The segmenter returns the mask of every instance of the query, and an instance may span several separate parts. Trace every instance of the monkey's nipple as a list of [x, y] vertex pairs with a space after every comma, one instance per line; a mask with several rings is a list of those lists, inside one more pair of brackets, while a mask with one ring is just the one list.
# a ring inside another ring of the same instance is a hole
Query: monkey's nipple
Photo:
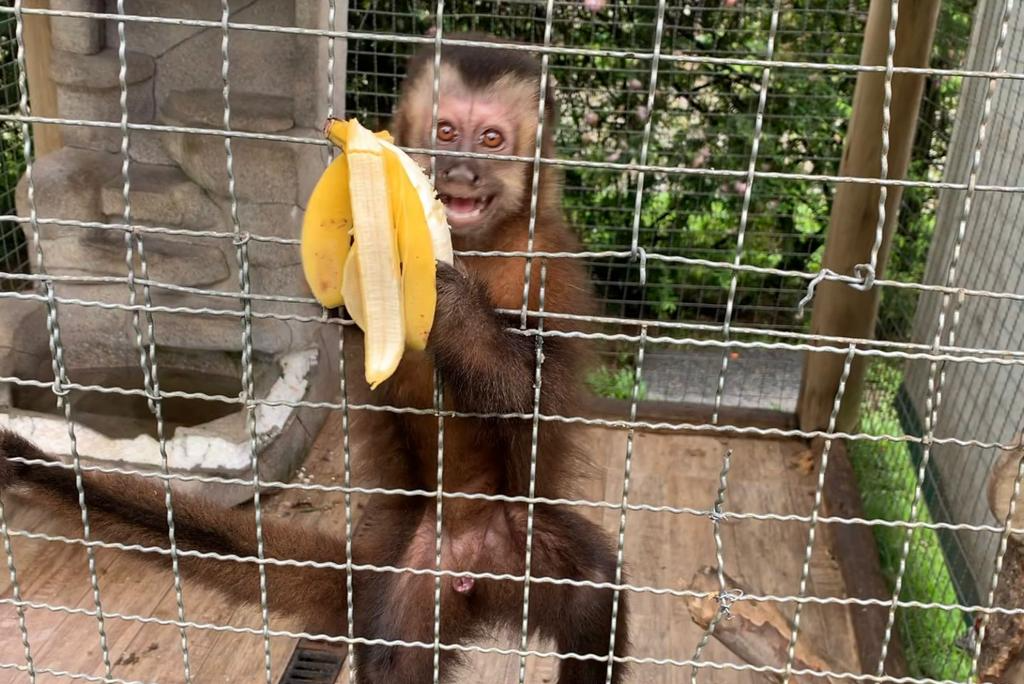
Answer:
[[471, 591], [475, 584], [474, 578], [470, 577], [455, 577], [453, 580], [453, 588], [458, 593], [467, 594]]

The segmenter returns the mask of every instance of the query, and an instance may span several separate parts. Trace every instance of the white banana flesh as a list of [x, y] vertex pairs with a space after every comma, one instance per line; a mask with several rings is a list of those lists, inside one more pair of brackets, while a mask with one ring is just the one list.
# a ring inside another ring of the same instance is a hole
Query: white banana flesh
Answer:
[[398, 253], [383, 148], [379, 139], [353, 120], [349, 125], [346, 154], [349, 159], [349, 187], [352, 203], [355, 248], [348, 258], [358, 253], [358, 270], [359, 278], [365, 341], [365, 373], [367, 382], [374, 388], [394, 373], [404, 352], [405, 338]]

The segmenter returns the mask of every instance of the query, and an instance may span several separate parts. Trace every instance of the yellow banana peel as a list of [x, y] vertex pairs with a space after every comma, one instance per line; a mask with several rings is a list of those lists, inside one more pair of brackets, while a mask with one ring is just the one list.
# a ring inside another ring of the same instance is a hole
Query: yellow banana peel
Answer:
[[356, 325], [363, 331], [365, 342], [365, 377], [372, 389], [392, 375], [406, 349], [422, 350], [426, 346], [436, 307], [436, 260], [451, 264], [453, 260], [450, 233], [442, 205], [422, 169], [395, 144], [387, 131], [371, 133], [354, 119], [347, 121], [328, 119], [323, 134], [344, 152], [328, 166], [312, 192], [303, 222], [301, 251], [304, 273], [313, 295], [326, 307], [345, 306]]
[[348, 185], [349, 171], [346, 158], [338, 157], [329, 165], [316, 184], [309, 199], [303, 222], [300, 243], [301, 260], [305, 277], [314, 297], [326, 308], [338, 307], [343, 303], [341, 287], [343, 269], [348, 254], [352, 222], [351, 204]]

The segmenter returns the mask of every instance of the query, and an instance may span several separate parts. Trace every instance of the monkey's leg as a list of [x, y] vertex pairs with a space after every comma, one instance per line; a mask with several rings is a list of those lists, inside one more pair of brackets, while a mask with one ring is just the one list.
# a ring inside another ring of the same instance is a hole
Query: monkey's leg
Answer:
[[[432, 681], [434, 652], [430, 645], [434, 640], [434, 603], [435, 579], [433, 575], [357, 569], [353, 574], [354, 587], [353, 604], [356, 637], [373, 640], [418, 642], [429, 646], [401, 646], [382, 644], [356, 644], [354, 649], [359, 684], [424, 684]], [[353, 548], [353, 559], [356, 564], [421, 569], [435, 569], [434, 499], [376, 495], [368, 504], [362, 515]], [[465, 599], [450, 590], [451, 578], [443, 577], [442, 582], [440, 637], [441, 643], [457, 643], [465, 636], [472, 620], [467, 611]], [[440, 680], [449, 682], [461, 659], [460, 653], [442, 649], [440, 655]]]
[[[614, 582], [616, 558], [601, 529], [575, 512], [554, 506], [538, 505], [535, 511], [534, 554], [531, 575], [591, 581], [597, 583]], [[541, 635], [555, 639], [559, 653], [591, 654], [604, 657], [608, 656], [611, 634], [613, 590], [574, 585], [541, 583], [534, 585], [530, 606], [530, 628], [538, 629]], [[596, 684], [605, 682], [608, 661], [569, 659], [561, 660], [558, 684]], [[615, 656], [625, 656], [628, 648], [627, 592], [620, 592], [616, 626]], [[627, 671], [624, 663], [615, 663], [611, 682], [619, 684]]]
[[[109, 542], [168, 547], [168, 529], [163, 484], [155, 479], [93, 472], [83, 473], [85, 498], [94, 539]], [[343, 570], [266, 565], [270, 608], [309, 620], [309, 629], [338, 635], [345, 621], [345, 576]], [[209, 552], [255, 558], [258, 548], [253, 511], [221, 508], [191, 496], [175, 493], [173, 499], [176, 546], [181, 551]], [[33, 444], [11, 432], [0, 430], [0, 492], [13, 485], [27, 487], [31, 496], [58, 515], [74, 522], [81, 518], [74, 472], [64, 467], [31, 466], [11, 461], [9, 457], [51, 460]], [[344, 544], [332, 537], [301, 527], [263, 519], [264, 558], [344, 562]], [[255, 563], [180, 555], [179, 562], [183, 575], [218, 589], [239, 601], [259, 601], [259, 572]], [[142, 553], [137, 556], [164, 569], [170, 565], [165, 554]]]

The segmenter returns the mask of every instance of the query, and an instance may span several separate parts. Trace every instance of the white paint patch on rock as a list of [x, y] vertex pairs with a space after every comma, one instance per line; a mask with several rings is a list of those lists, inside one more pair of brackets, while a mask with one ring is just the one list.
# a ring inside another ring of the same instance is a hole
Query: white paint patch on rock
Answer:
[[[202, 425], [176, 430], [174, 437], [165, 441], [169, 467], [175, 470], [248, 470], [250, 466], [250, 447], [243, 420], [240, 434], [218, 435]], [[78, 454], [87, 460], [128, 463], [141, 466], [161, 467], [160, 443], [151, 435], [139, 435], [132, 438], [112, 438], [84, 425], [76, 423], [74, 429]], [[28, 412], [12, 414], [0, 412], [0, 425], [21, 434], [47, 453], [70, 456], [71, 441], [64, 418], [45, 414]], [[318, 350], [310, 349], [287, 354], [279, 361], [281, 372], [265, 398], [275, 402], [297, 402], [303, 399], [310, 385], [311, 375], [317, 366]], [[256, 409], [257, 450], [261, 448], [280, 434], [295, 408], [288, 405], [261, 405]]]
[[[310, 384], [310, 375], [317, 365], [318, 350], [314, 348], [295, 352], [283, 356], [280, 361], [282, 374], [274, 383], [265, 399], [272, 402], [296, 402], [302, 400]], [[258, 439], [269, 440], [278, 434], [283, 428], [294, 407], [283, 404], [279, 405], [261, 404], [256, 408], [256, 429]]]
[[[240, 469], [248, 466], [249, 459], [247, 443], [205, 435], [184, 435], [180, 429], [173, 438], [165, 441], [169, 467], [176, 470], [190, 470], [198, 468], [227, 469]], [[149, 435], [139, 435], [133, 438], [112, 438], [86, 426], [76, 423], [74, 429], [77, 451], [80, 457], [91, 460], [128, 463], [141, 466], [159, 467], [162, 462], [158, 440]], [[23, 413], [13, 415], [0, 413], [0, 424], [20, 434], [34, 443], [45, 452], [65, 456], [71, 456], [71, 442], [65, 419], [43, 414]]]

